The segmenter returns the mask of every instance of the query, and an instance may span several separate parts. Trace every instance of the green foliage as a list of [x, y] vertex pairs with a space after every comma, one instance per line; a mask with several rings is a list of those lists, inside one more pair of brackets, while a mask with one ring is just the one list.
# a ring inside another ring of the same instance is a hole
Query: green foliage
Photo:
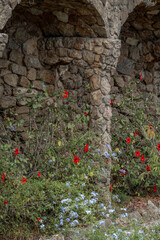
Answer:
[[[129, 88], [124, 94], [121, 105], [119, 106], [123, 111], [127, 109], [127, 116], [130, 121], [126, 121], [126, 115], [114, 116], [112, 118], [112, 145], [112, 149], [118, 148], [122, 152], [117, 154], [117, 160], [113, 159], [112, 163], [112, 174], [111, 172], [113, 186], [114, 186], [113, 190], [119, 189], [126, 192], [131, 195], [139, 195], [147, 192], [148, 187], [153, 193], [153, 186], [157, 185], [157, 191], [160, 186], [159, 180], [160, 170], [160, 152], [157, 148], [157, 146], [160, 142], [160, 137], [159, 133], [160, 125], [158, 121], [152, 116], [149, 111], [149, 105], [153, 106], [153, 102], [150, 96], [149, 100], [140, 108], [141, 96], [133, 97], [133, 89], [129, 90]], [[128, 173], [124, 176], [121, 175], [120, 171], [123, 167]], [[146, 113], [150, 114], [150, 119], [148, 122], [145, 115]], [[137, 158], [135, 152], [140, 151], [140, 156]], [[151, 171], [147, 171], [147, 165], [151, 166], [150, 167]], [[141, 159], [142, 154], [146, 160], [142, 161]], [[148, 128], [150, 123], [152, 123], [152, 129]], [[131, 142], [127, 143], [126, 139], [130, 138]], [[138, 131], [138, 136], [133, 134]]]
[[[31, 98], [25, 99], [28, 103], [30, 110], [29, 114], [30, 118], [30, 123], [29, 130], [25, 130], [28, 135], [28, 139], [24, 144], [20, 140], [21, 134], [18, 130], [14, 133], [8, 129], [13, 125], [15, 129], [20, 126], [23, 126], [23, 121], [16, 121], [12, 118], [8, 117], [5, 122], [0, 122], [1, 128], [4, 129], [5, 135], [0, 140], [0, 176], [5, 175], [4, 181], [0, 181], [1, 194], [0, 197], [0, 206], [1, 210], [0, 221], [0, 226], [1, 240], [5, 237], [21, 237], [22, 235], [28, 237], [34, 231], [47, 234], [55, 234], [61, 232], [63, 228], [66, 231], [71, 228], [70, 223], [77, 218], [73, 216], [69, 222], [65, 219], [69, 218], [70, 211], [76, 211], [78, 215], [78, 225], [92, 223], [97, 219], [101, 219], [102, 215], [95, 202], [89, 206], [83, 202], [93, 198], [90, 192], [95, 191], [100, 195], [101, 191], [95, 184], [97, 181], [100, 169], [100, 164], [95, 168], [93, 161], [98, 161], [103, 164], [102, 157], [96, 152], [99, 147], [98, 132], [93, 132], [90, 130], [77, 129], [77, 126], [88, 128], [88, 123], [89, 117], [84, 116], [84, 113], [75, 115], [70, 107], [71, 98], [63, 99], [68, 103], [67, 107], [61, 104], [63, 94], [59, 92], [55, 95], [57, 98], [56, 102], [52, 102], [43, 112], [44, 107], [43, 105], [46, 100], [47, 94], [38, 94], [31, 102]], [[84, 146], [87, 144], [92, 147], [86, 152], [84, 152]], [[74, 153], [79, 159], [79, 163], [74, 164]], [[68, 204], [62, 203], [62, 199], [72, 199]], [[63, 214], [63, 226], [60, 225], [60, 215]], [[86, 105], [86, 113], [89, 113], [89, 105]], [[15, 155], [15, 148], [19, 148], [19, 153]], [[62, 214], [62, 207], [67, 207], [65, 211]], [[84, 194], [84, 199], [80, 197], [79, 193]], [[44, 222], [38, 222], [39, 217]], [[68, 122], [69, 117], [74, 118]], [[86, 215], [86, 211], [92, 212]], [[22, 178], [27, 180], [23, 183]], [[74, 199], [79, 198], [78, 202]], [[40, 177], [37, 175], [40, 171]], [[7, 204], [3, 203], [7, 200]], [[46, 219], [42, 218], [46, 215]], [[78, 204], [78, 209], [75, 208]]]

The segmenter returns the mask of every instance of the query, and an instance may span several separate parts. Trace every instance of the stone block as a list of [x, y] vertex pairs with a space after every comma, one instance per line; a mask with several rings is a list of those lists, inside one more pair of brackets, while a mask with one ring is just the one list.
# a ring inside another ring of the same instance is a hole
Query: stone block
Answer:
[[15, 74], [8, 74], [4, 76], [4, 82], [13, 87], [16, 87], [18, 82], [18, 76]]
[[50, 83], [55, 84], [56, 81], [58, 77], [56, 69], [55, 71], [45, 70], [41, 70], [37, 72], [37, 79], [40, 79], [47, 83]]
[[68, 55], [71, 59], [72, 58], [79, 60], [82, 58], [82, 54], [81, 51], [73, 50], [68, 50]]
[[135, 62], [132, 60], [124, 58], [122, 62], [118, 63], [117, 67], [117, 71], [123, 74], [130, 75], [132, 75], [134, 71], [134, 68]]
[[38, 58], [39, 57], [33, 56], [25, 56], [25, 57], [24, 61], [26, 66], [27, 66], [28, 69], [32, 68], [41, 69], [42, 67], [42, 66]]
[[12, 72], [19, 75], [26, 76], [27, 72], [26, 67], [15, 64], [12, 64], [11, 66]]
[[91, 98], [91, 103], [92, 105], [96, 105], [99, 106], [101, 104], [102, 100], [102, 94], [100, 90], [99, 90], [92, 92], [90, 96]]
[[32, 81], [35, 80], [36, 80], [36, 70], [33, 68], [32, 68], [28, 71], [27, 78]]
[[30, 81], [24, 76], [23, 75], [20, 79], [19, 85], [25, 88], [29, 88], [30, 84]]
[[88, 64], [92, 64], [94, 61], [94, 54], [92, 52], [88, 51], [83, 51], [83, 60], [87, 62]]
[[16, 105], [16, 98], [15, 97], [5, 96], [1, 98], [0, 101], [0, 106], [2, 109], [6, 109], [10, 107], [15, 107]]
[[33, 81], [33, 88], [37, 89], [38, 90], [43, 90], [44, 86], [45, 87], [43, 82], [41, 81]]
[[10, 63], [11, 62], [4, 59], [0, 59], [0, 69], [1, 69], [5, 68], [4, 69], [8, 68], [8, 67]]
[[17, 107], [16, 110], [17, 115], [18, 114], [29, 113], [29, 107], [25, 106], [21, 106], [23, 107]]
[[139, 41], [138, 39], [131, 38], [127, 38], [126, 41], [127, 44], [133, 46], [137, 46], [137, 45]]
[[98, 75], [94, 74], [90, 79], [90, 85], [92, 90], [95, 90], [100, 88], [100, 77]]
[[38, 93], [36, 90], [32, 89], [28, 89], [20, 87], [17, 88], [13, 90], [13, 94], [14, 96], [21, 95], [19, 96], [23, 95], [22, 96], [31, 98], [37, 95]]
[[32, 38], [27, 40], [23, 45], [23, 50], [24, 54], [35, 56], [39, 55], [38, 54], [37, 45], [37, 38], [35, 37]]
[[11, 52], [9, 57], [10, 61], [14, 62], [19, 65], [22, 65], [23, 54], [22, 54], [21, 50], [18, 49], [18, 50], [13, 49]]
[[3, 96], [4, 89], [3, 85], [0, 85], [0, 98], [4, 97]]
[[101, 86], [101, 92], [105, 95], [109, 94], [111, 90], [111, 87], [108, 81], [108, 79], [106, 79], [105, 77], [101, 79], [100, 88]]

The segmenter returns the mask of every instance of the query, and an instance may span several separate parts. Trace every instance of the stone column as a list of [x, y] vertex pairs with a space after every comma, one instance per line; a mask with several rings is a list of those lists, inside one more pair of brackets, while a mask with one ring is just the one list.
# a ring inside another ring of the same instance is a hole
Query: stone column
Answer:
[[[110, 94], [111, 89], [110, 82], [111, 77], [116, 69], [118, 58], [120, 55], [120, 51], [121, 43], [119, 39], [113, 40], [115, 39], [102, 39], [98, 40], [100, 45], [98, 50], [99, 52], [102, 47], [103, 51], [99, 63], [94, 62], [93, 66], [98, 65], [94, 69], [95, 75], [92, 76], [90, 80], [91, 82], [92, 91], [90, 95], [91, 101], [91, 116], [90, 127], [96, 130], [100, 130], [100, 136], [98, 136], [99, 140], [99, 145], [100, 153], [104, 155], [104, 151], [108, 152], [112, 151], [110, 144], [111, 144], [110, 130], [111, 126], [111, 120], [112, 114]], [[106, 162], [106, 167], [105, 172], [100, 173], [100, 182], [97, 184], [103, 189], [105, 201], [110, 200], [109, 188], [110, 186], [110, 179], [111, 161], [107, 164], [106, 160], [107, 158], [106, 156], [101, 160]]]

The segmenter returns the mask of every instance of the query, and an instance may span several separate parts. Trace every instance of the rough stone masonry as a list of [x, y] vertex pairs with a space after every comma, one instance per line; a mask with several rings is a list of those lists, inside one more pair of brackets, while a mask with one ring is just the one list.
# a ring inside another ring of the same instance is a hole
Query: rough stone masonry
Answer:
[[[29, 110], [23, 97], [33, 98], [46, 87], [48, 92], [53, 92], [58, 89], [67, 90], [75, 101], [72, 108], [75, 113], [84, 111], [86, 102], [90, 105], [90, 128], [101, 130], [100, 141], [100, 151], [107, 150], [106, 145], [111, 143], [111, 118], [113, 109], [113, 114], [126, 115], [125, 111], [120, 113], [115, 106], [112, 110], [110, 105], [111, 98], [115, 98], [119, 102], [125, 88], [129, 86], [131, 80], [139, 73], [145, 76], [144, 81], [138, 86], [135, 85], [135, 93], [145, 93], [149, 92], [153, 93], [153, 101], [158, 103], [159, 91], [159, 59], [160, 13], [160, 6], [158, 0], [154, 2], [138, 0], [53, 0], [0, 0], [0, 104], [1, 114], [8, 109], [18, 113], [17, 119], [23, 119], [24, 123], [23, 127], [15, 130], [20, 131], [25, 141], [25, 131], [29, 125], [29, 120], [28, 116]], [[102, 186], [106, 189], [106, 184], [109, 188], [110, 182], [110, 168], [106, 166], [107, 170]], [[33, 89], [31, 94], [27, 92], [32, 83]], [[88, 82], [90, 85], [90, 90], [85, 89]], [[17, 94], [21, 95], [21, 99], [17, 99]], [[153, 115], [157, 114], [153, 108]]]

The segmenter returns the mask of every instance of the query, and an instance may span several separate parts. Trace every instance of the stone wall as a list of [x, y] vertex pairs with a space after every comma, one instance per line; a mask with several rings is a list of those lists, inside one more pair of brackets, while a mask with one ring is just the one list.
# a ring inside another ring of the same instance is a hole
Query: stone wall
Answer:
[[[112, 80], [111, 87], [112, 85], [111, 93], [111, 97], [118, 103], [122, 103], [121, 97], [125, 97], [124, 96], [123, 90], [127, 88], [131, 88], [130, 83], [137, 76], [141, 74], [142, 78], [139, 84], [134, 83], [133, 88], [133, 96], [135, 97], [139, 95], [141, 96], [139, 100], [139, 106], [143, 107], [146, 98], [148, 97], [152, 103], [149, 109], [145, 114], [146, 120], [153, 116], [156, 122], [159, 115], [156, 109], [160, 101], [160, 46], [159, 48], [160, 43], [159, 39], [160, 35], [160, 26], [159, 22], [160, 18], [160, 5], [155, 5], [157, 6], [145, 8], [145, 10], [143, 6], [138, 6], [129, 16], [122, 28], [120, 36], [122, 46], [121, 47], [121, 55], [118, 60], [117, 71]], [[114, 106], [113, 107], [113, 114], [116, 115], [122, 114], [124, 116], [129, 119], [128, 113], [128, 109], [124, 109], [123, 113]]]

